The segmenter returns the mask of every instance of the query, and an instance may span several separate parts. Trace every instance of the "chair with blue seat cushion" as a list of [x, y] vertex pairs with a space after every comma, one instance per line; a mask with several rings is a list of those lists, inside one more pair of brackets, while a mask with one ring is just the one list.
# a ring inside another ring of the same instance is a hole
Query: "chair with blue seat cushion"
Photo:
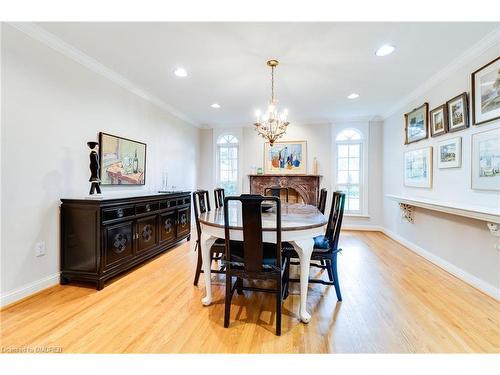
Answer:
[[[326, 285], [334, 285], [338, 301], [342, 300], [339, 283], [337, 268], [337, 255], [342, 249], [338, 248], [338, 244], [343, 216], [345, 200], [345, 194], [339, 191], [335, 191], [333, 196], [331, 209], [325, 235], [318, 236], [314, 238], [314, 246], [311, 261], [320, 261], [325, 263], [322, 264], [311, 263], [311, 266], [319, 268], [326, 269], [329, 277], [329, 281], [318, 279], [310, 279], [309, 283], [318, 283]], [[291, 264], [298, 264], [298, 262], [292, 262], [291, 258], [298, 258], [298, 255], [290, 244], [284, 243], [283, 249], [284, 253], [284, 257], [288, 259], [286, 263], [288, 268]], [[299, 279], [288, 278], [286, 285], [285, 298], [288, 296], [288, 282], [299, 282]], [[286, 271], [286, 275], [289, 275], [289, 268]]]
[[[285, 259], [281, 255], [281, 206], [279, 197], [266, 197], [259, 195], [244, 194], [238, 197], [228, 197], [224, 198], [225, 245], [226, 250], [224, 263], [226, 267], [226, 283], [224, 327], [229, 327], [231, 300], [235, 290], [243, 291], [247, 290], [273, 293], [276, 297], [276, 335], [281, 335], [281, 307], [285, 289], [284, 278], [284, 272], [286, 268]], [[263, 242], [262, 209], [262, 201], [272, 201], [275, 205], [276, 224], [274, 228], [266, 228], [266, 233], [276, 231], [276, 243], [267, 243]], [[241, 202], [241, 221], [243, 236], [242, 241], [231, 240], [230, 221], [229, 215], [239, 211], [227, 209], [231, 205], [237, 204]], [[246, 280], [272, 280], [275, 288], [265, 288], [243, 285]], [[238, 278], [233, 285], [233, 277]]]
[[[201, 230], [201, 225], [199, 219], [200, 214], [211, 211], [209, 196], [208, 190], [198, 190], [192, 193], [193, 197], [192, 204], [193, 205], [197, 232], [198, 237], [196, 241], [195, 250], [198, 250], [198, 255], [194, 281], [194, 285], [197, 286], [201, 272], [203, 272], [202, 267], [202, 258], [200, 246]], [[222, 261], [225, 250], [225, 244], [224, 239], [217, 239], [215, 243], [212, 246], [210, 252], [212, 261]], [[223, 265], [219, 268], [210, 270], [214, 273], [225, 273]]]

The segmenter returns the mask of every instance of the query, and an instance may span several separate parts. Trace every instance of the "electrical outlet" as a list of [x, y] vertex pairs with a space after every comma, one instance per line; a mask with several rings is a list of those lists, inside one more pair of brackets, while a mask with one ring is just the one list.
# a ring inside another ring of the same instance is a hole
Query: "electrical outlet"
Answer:
[[43, 241], [35, 244], [35, 256], [37, 257], [44, 256], [46, 253], [46, 246], [44, 241]]

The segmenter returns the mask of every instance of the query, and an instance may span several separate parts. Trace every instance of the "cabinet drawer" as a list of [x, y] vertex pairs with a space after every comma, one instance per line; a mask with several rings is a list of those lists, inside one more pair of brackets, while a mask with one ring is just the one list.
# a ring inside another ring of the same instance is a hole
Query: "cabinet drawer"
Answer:
[[134, 207], [136, 207], [136, 214], [140, 214], [152, 212], [157, 211], [159, 208], [159, 202], [148, 202], [144, 203], [138, 204]]
[[111, 208], [102, 210], [102, 218], [103, 222], [134, 216], [135, 212], [134, 207], [132, 206], [121, 206], [119, 207]]

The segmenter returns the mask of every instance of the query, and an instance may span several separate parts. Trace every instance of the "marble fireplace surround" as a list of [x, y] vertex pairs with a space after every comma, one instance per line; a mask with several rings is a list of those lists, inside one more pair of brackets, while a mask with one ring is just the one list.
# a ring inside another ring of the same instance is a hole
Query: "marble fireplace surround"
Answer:
[[264, 189], [268, 187], [272, 187], [276, 186], [292, 188], [299, 194], [305, 203], [317, 206], [320, 184], [321, 175], [304, 175], [306, 174], [287, 175], [267, 174], [257, 175], [249, 175], [250, 185], [250, 194], [264, 194]]

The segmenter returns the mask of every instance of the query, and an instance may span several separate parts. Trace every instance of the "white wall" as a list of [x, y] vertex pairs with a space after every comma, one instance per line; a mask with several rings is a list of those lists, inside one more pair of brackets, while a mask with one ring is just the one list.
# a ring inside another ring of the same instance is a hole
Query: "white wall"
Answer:
[[[499, 55], [500, 42], [452, 72], [449, 76], [421, 95], [402, 109], [385, 120], [383, 127], [383, 193], [425, 198], [440, 201], [500, 208], [500, 196], [498, 192], [471, 190], [471, 134], [499, 127], [499, 121], [479, 126], [471, 125], [469, 129], [418, 142], [404, 147], [404, 125], [403, 114], [425, 102], [429, 103], [430, 110], [465, 91], [470, 92], [470, 74]], [[399, 237], [411, 247], [424, 250], [429, 258], [490, 294], [495, 294], [500, 299], [500, 252], [494, 249], [495, 239], [489, 232], [484, 222], [417, 208], [414, 218], [415, 222], [411, 224], [401, 219], [397, 203], [387, 199], [383, 200], [384, 225], [389, 233]], [[433, 146], [433, 189], [403, 187], [403, 151], [427, 146]], [[459, 136], [462, 137], [462, 168], [438, 169], [436, 155], [437, 143], [445, 139]]]
[[[312, 173], [312, 165], [314, 156], [318, 159], [319, 174], [323, 176], [320, 182], [329, 192], [329, 201], [335, 186], [333, 174], [334, 147], [332, 147], [332, 135], [335, 130], [344, 126], [355, 127], [362, 125], [369, 128], [369, 153], [368, 157], [369, 169], [368, 183], [369, 217], [346, 217], [344, 221], [345, 227], [379, 229], [382, 222], [381, 202], [382, 190], [382, 122], [370, 122], [366, 121], [362, 124], [358, 122], [329, 124], [302, 124], [292, 123], [283, 139], [285, 141], [307, 140], [308, 173]], [[264, 139], [258, 136], [253, 127], [242, 127], [241, 132], [240, 147], [241, 153], [240, 176], [243, 193], [249, 193], [249, 180], [248, 176], [252, 171], [252, 167], [264, 167]], [[198, 175], [199, 188], [212, 189], [215, 185], [214, 149], [213, 145], [216, 135], [224, 133], [224, 129], [217, 128], [212, 130], [200, 130], [200, 143], [202, 147], [200, 151], [200, 159], [203, 166]], [[234, 127], [227, 130], [234, 133]]]
[[[196, 165], [199, 161], [198, 129], [182, 121], [143, 99], [8, 25], [3, 24], [2, 33], [2, 102], [1, 177], [2, 181], [1, 200], [2, 233], [1, 244], [1, 291], [3, 305], [53, 282], [59, 270], [59, 198], [84, 196], [88, 193], [89, 185], [88, 154], [87, 141], [96, 140], [99, 130], [147, 142], [147, 159], [146, 186], [103, 187], [104, 194], [158, 190], [161, 182], [161, 172], [167, 169], [170, 185], [189, 190], [196, 188]], [[34, 254], [34, 246], [37, 241], [46, 241], [47, 255], [37, 258]]]

